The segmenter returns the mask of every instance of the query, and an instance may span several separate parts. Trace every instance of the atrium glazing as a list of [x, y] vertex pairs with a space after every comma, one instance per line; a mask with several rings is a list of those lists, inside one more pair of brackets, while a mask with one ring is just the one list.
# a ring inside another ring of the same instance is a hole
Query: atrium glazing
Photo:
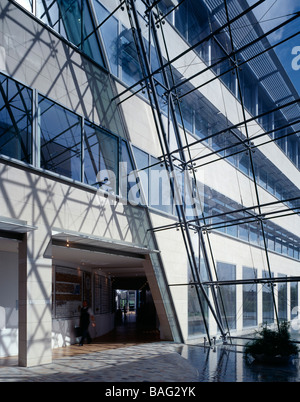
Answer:
[[[48, 51], [48, 57], [41, 53], [31, 67], [46, 82], [40, 83], [32, 72], [20, 72], [23, 58], [15, 66], [0, 68], [0, 151], [3, 164], [11, 164], [17, 168], [42, 173], [52, 180], [74, 185], [83, 191], [94, 192], [114, 205], [120, 202], [144, 213], [146, 224], [138, 229], [140, 244], [152, 250], [149, 255], [172, 338], [186, 342], [220, 336], [225, 342], [233, 336], [244, 336], [263, 323], [278, 325], [281, 320], [293, 321], [298, 317], [300, 266], [299, 218], [300, 196], [300, 107], [298, 91], [280, 57], [282, 48], [289, 47], [292, 66], [295, 39], [299, 39], [300, 8], [296, 5], [270, 19], [269, 1], [223, 0], [97, 0], [1, 1], [1, 12], [10, 24], [19, 24], [20, 30], [26, 33], [24, 58], [35, 49], [37, 38]], [[35, 38], [31, 42], [27, 24], [15, 21], [11, 6], [39, 27]], [[63, 240], [59, 235], [55, 241], [56, 224], [51, 226], [53, 244]], [[103, 237], [113, 239], [108, 220]], [[83, 224], [75, 232], [95, 236], [92, 229], [79, 230]], [[56, 75], [51, 68], [53, 62], [64, 74]], [[8, 209], [6, 218], [15, 219]], [[52, 319], [59, 317], [52, 308]]]

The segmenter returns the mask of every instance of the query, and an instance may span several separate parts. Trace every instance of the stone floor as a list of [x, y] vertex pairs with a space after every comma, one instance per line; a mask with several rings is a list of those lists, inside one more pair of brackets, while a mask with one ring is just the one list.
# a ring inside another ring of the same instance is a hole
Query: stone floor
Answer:
[[0, 358], [0, 382], [79, 382], [118, 383], [128, 384], [133, 383], [171, 383], [179, 385], [183, 383], [224, 382], [300, 382], [300, 369], [299, 358], [295, 358], [286, 366], [262, 366], [244, 358], [242, 341], [237, 341], [233, 344], [225, 345], [217, 345], [213, 348], [196, 345], [187, 345], [160, 341], [155, 331], [137, 330], [134, 324], [127, 321], [113, 332], [103, 337], [93, 340], [92, 344], [83, 346], [73, 345], [53, 350], [53, 363], [45, 365], [29, 368], [18, 367], [17, 357]]
[[94, 345], [89, 345], [85, 347], [85, 353], [76, 354], [72, 356], [68, 356], [55, 358], [51, 364], [29, 368], [18, 367], [16, 364], [12, 364], [0, 367], [0, 382], [114, 382], [181, 382], [185, 381], [192, 382], [198, 381], [197, 370], [184, 358], [176, 351], [177, 345], [162, 342], [164, 343], [150, 343], [118, 348], [107, 350], [102, 349], [97, 352]]

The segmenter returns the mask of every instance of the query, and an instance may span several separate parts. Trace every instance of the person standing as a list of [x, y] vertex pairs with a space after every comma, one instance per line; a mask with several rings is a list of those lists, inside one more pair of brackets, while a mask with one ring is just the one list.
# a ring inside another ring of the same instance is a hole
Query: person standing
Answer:
[[89, 327], [91, 320], [92, 322], [92, 326], [95, 327], [95, 320], [93, 312], [89, 306], [86, 300], [84, 300], [83, 303], [80, 314], [80, 321], [81, 339], [79, 345], [82, 346], [85, 339], [87, 339], [87, 343], [91, 343], [91, 337], [89, 333]]

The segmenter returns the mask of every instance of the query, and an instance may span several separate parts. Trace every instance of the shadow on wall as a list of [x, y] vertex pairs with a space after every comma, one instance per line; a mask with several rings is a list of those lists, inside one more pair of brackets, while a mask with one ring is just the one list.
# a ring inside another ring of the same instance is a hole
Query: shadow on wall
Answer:
[[83, 55], [60, 36], [58, 36], [46, 26], [25, 13], [11, 3], [0, 5], [0, 19], [5, 21], [2, 27], [3, 42], [0, 51], [2, 69], [8, 74], [53, 100], [56, 101], [93, 122], [102, 126], [124, 138], [126, 134], [126, 130], [120, 109], [111, 99], [115, 96], [116, 90], [108, 72]]

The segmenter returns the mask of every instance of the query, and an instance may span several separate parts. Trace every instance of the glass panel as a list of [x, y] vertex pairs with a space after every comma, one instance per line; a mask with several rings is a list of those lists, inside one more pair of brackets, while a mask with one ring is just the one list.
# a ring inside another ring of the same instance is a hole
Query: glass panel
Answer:
[[[199, 289], [199, 297], [198, 299], [197, 290], [194, 284], [188, 287], [188, 332], [189, 336], [200, 334], [206, 334], [205, 320], [208, 327], [208, 318], [209, 310], [208, 305], [204, 296], [200, 288]], [[208, 281], [208, 275], [206, 266], [203, 259], [197, 256], [197, 261], [199, 265], [199, 269], [198, 269], [201, 282]], [[189, 273], [189, 281], [192, 282], [194, 281], [191, 271]], [[208, 296], [209, 292], [208, 288], [204, 288]], [[200, 303], [202, 307], [203, 313], [201, 310]], [[198, 235], [196, 240], [199, 241]], [[201, 300], [199, 304], [199, 299]]]
[[298, 310], [297, 308], [299, 304], [298, 303], [298, 282], [291, 282], [290, 285], [290, 303], [291, 319], [292, 319], [298, 316]]
[[131, 85], [142, 79], [142, 74], [140, 64], [138, 58], [138, 54], [131, 30], [126, 28], [122, 26], [120, 35], [118, 39], [119, 52], [120, 56], [121, 78], [126, 84]]
[[133, 147], [133, 149], [137, 166], [138, 171], [139, 169], [138, 175], [141, 181], [145, 197], [145, 201], [148, 206], [149, 199], [148, 195], [149, 189], [149, 169], [147, 168], [149, 165], [149, 155], [135, 147]]
[[140, 188], [137, 183], [137, 179], [136, 172], [134, 168], [133, 162], [130, 155], [127, 143], [123, 140], [121, 143], [121, 153], [120, 176], [120, 194], [125, 198], [132, 204], [140, 204], [141, 202]]
[[[229, 329], [236, 329], [236, 285], [223, 285], [219, 287], [218, 293], [218, 297], [220, 300], [219, 305], [220, 303], [221, 309], [222, 319], [225, 327], [229, 326]], [[217, 273], [219, 281], [232, 280], [236, 280], [236, 267], [235, 265], [219, 262], [217, 262]]]
[[87, 1], [77, 0], [59, 0], [55, 1], [49, 0], [37, 0], [36, 9], [37, 7], [37, 17], [50, 26], [76, 46], [77, 46], [100, 65], [104, 66], [104, 63], [100, 46], [96, 33], [94, 31], [93, 33], [94, 27], [88, 3]]
[[18, 3], [22, 6], [27, 10], [31, 12], [32, 12], [32, 0], [17, 0], [17, 4]]
[[[116, 76], [119, 76], [118, 70], [119, 60], [120, 54], [119, 56], [118, 42], [117, 37], [118, 39], [118, 20], [112, 15], [100, 28], [102, 36], [106, 50], [111, 72]], [[99, 25], [106, 17], [108, 17], [109, 13], [98, 1], [94, 1], [94, 6]]]
[[0, 153], [7, 156], [20, 160], [27, 163], [31, 163], [32, 141], [32, 91], [24, 86], [16, 82], [11, 79], [0, 74]]
[[118, 185], [118, 142], [117, 138], [105, 132], [98, 127], [90, 123], [85, 123], [85, 143], [84, 166], [84, 179], [85, 183], [93, 185], [105, 191], [112, 193], [117, 193]]
[[82, 36], [83, 36], [82, 40], [82, 44], [81, 48], [85, 54], [86, 54], [98, 63], [103, 66], [105, 65], [99, 41], [97, 34], [93, 32], [94, 26], [90, 12], [89, 6], [87, 1], [83, 1], [83, 9], [82, 14], [83, 23]]
[[81, 180], [81, 121], [80, 117], [47, 99], [39, 95], [39, 123], [41, 143], [41, 168], [48, 170], [79, 181]]
[[[206, 334], [206, 330], [202, 312], [200, 306], [198, 297], [195, 286], [193, 285], [188, 287], [188, 335], [190, 336], [202, 334]], [[202, 294], [200, 289], [200, 298], [205, 317], [208, 323], [208, 306], [203, 295]]]
[[[243, 326], [246, 327], [257, 325], [257, 284], [253, 283], [249, 284], [243, 284]], [[257, 270], [252, 268], [243, 267], [243, 279], [253, 279], [257, 278]]]
[[172, 206], [172, 198], [171, 189], [168, 171], [166, 169], [163, 163], [159, 163], [159, 160], [151, 156], [151, 164], [152, 165], [150, 172], [150, 180], [149, 201], [150, 205], [162, 211], [172, 214], [173, 209]]
[[219, 62], [227, 56], [225, 52], [215, 40], [210, 43], [212, 44], [211, 49], [212, 57], [211, 61], [212, 65], [216, 64], [213, 69], [227, 87], [229, 89], [235, 94], [236, 87], [236, 76], [232, 73], [231, 68], [232, 70], [232, 65], [228, 59]]
[[[279, 321], [286, 321], [287, 319], [287, 283], [278, 283], [278, 315]], [[277, 275], [280, 277], [286, 277], [286, 275]]]
[[[262, 290], [263, 302], [263, 324], [273, 323], [274, 321], [274, 307], [271, 284], [263, 284]], [[269, 278], [269, 274], [267, 271], [263, 271], [263, 277], [265, 278]], [[273, 278], [273, 273], [272, 276]]]

